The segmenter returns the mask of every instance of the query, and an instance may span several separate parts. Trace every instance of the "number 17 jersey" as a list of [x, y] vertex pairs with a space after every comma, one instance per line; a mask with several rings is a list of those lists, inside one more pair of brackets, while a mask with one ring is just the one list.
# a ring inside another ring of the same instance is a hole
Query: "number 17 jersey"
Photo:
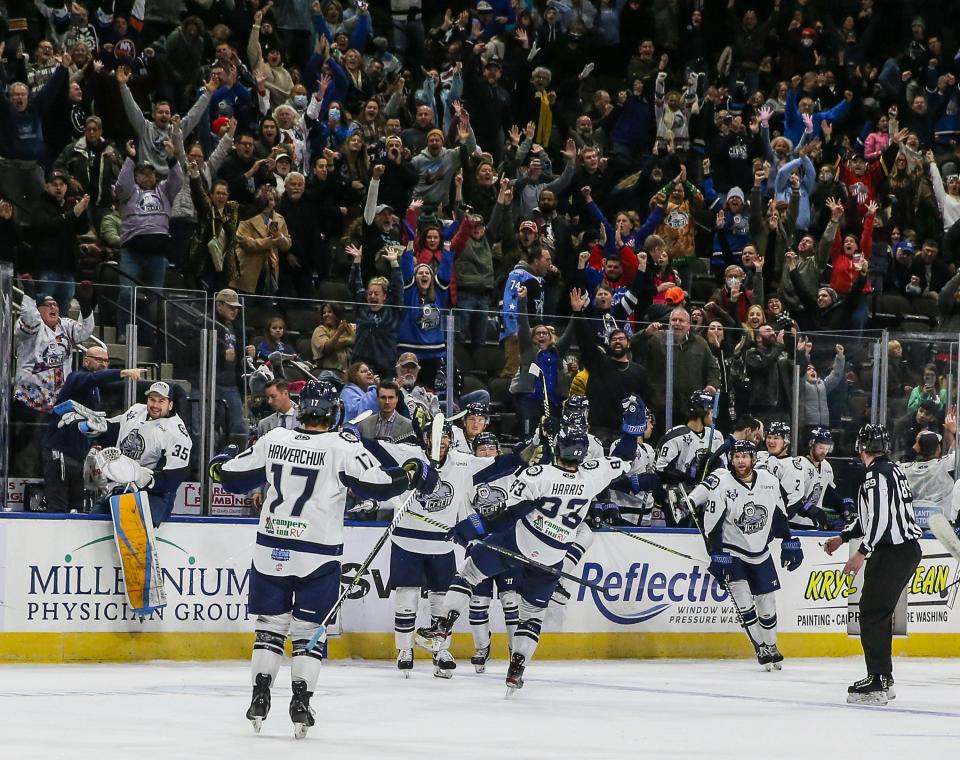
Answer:
[[584, 461], [575, 473], [553, 465], [527, 467], [514, 481], [508, 493], [507, 506], [511, 507], [525, 501], [533, 502], [534, 508], [520, 518], [515, 525], [517, 546], [524, 555], [543, 564], [553, 565], [562, 561], [577, 529], [584, 519], [591, 503], [612, 481], [626, 472], [625, 463], [615, 456]]

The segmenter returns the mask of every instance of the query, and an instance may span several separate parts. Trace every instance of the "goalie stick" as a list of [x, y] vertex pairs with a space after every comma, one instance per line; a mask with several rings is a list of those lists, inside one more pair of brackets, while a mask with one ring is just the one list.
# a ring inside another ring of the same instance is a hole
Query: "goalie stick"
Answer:
[[[368, 555], [359, 567], [351, 580], [344, 588], [316, 631], [307, 643], [307, 650], [311, 651], [320, 643], [326, 641], [327, 629], [349, 594], [359, 582], [364, 574], [408, 511], [417, 494], [415, 486], [396, 511], [392, 521], [388, 527], [380, 537]], [[442, 413], [437, 413], [431, 423], [431, 444], [429, 456], [431, 465], [436, 466], [439, 462], [441, 441], [445, 419]]]
[[[528, 558], [523, 555], [500, 546], [475, 539], [469, 544], [485, 547], [517, 561], [540, 570], [546, 573], [567, 579], [602, 593], [606, 593], [606, 588], [585, 580], [579, 577]], [[451, 531], [452, 527], [416, 512], [408, 512], [409, 516], [413, 517], [442, 530]]]

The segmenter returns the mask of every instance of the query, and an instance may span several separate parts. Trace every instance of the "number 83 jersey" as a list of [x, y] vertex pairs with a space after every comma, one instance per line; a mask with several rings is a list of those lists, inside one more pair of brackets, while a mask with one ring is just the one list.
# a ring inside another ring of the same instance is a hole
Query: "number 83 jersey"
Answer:
[[532, 508], [517, 521], [515, 528], [517, 546], [524, 555], [543, 564], [553, 565], [562, 561], [577, 529], [585, 518], [591, 502], [615, 479], [626, 472], [625, 464], [620, 458], [605, 457], [583, 462], [575, 473], [553, 465], [528, 467], [514, 481], [508, 493], [507, 507], [530, 501]]

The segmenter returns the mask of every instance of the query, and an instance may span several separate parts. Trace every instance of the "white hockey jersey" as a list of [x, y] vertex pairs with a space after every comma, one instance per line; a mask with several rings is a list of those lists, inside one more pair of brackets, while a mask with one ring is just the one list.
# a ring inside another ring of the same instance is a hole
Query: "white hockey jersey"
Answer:
[[699, 506], [704, 506], [704, 531], [710, 536], [721, 522], [721, 537], [724, 551], [746, 562], [758, 564], [770, 557], [768, 547], [776, 509], [785, 510], [779, 482], [774, 475], [763, 469], [754, 469], [755, 477], [752, 483], [748, 484], [738, 480], [729, 470], [718, 470], [711, 474], [691, 492], [690, 497]]
[[[785, 501], [788, 508], [799, 502], [805, 503], [806, 497], [812, 487], [812, 481], [815, 474], [812, 464], [806, 457], [773, 457], [766, 451], [758, 452], [756, 468], [767, 470], [778, 479], [785, 494]], [[804, 467], [804, 462], [808, 463], [809, 467]]]
[[536, 504], [535, 508], [516, 522], [515, 531], [517, 546], [524, 555], [545, 565], [553, 565], [562, 561], [567, 551], [567, 547], [585, 518], [591, 502], [615, 479], [625, 473], [626, 465], [620, 458], [604, 457], [600, 459], [584, 461], [574, 473], [553, 465], [537, 465], [524, 469], [511, 485], [507, 501], [509, 507], [528, 500]]
[[945, 456], [937, 459], [899, 463], [898, 466], [906, 477], [913, 493], [913, 506], [930, 505], [939, 507], [946, 516], [951, 511], [954, 482], [955, 452], [950, 452]]
[[253, 555], [253, 563], [257, 570], [268, 575], [304, 577], [343, 553], [345, 504], [348, 488], [341, 476], [349, 476], [366, 483], [391, 484], [391, 476], [380, 468], [355, 435], [347, 431], [313, 432], [296, 429], [274, 428], [235, 458], [223, 464], [220, 481], [232, 492], [246, 492], [266, 481], [267, 485]]
[[[816, 466], [807, 456], [799, 456], [789, 459], [790, 465], [785, 465], [785, 471], [792, 477], [797, 478], [802, 482], [795, 487], [802, 490], [802, 499], [807, 508], [813, 507], [822, 508], [825, 494], [828, 488], [834, 485], [834, 478], [832, 466], [825, 460]], [[801, 513], [796, 513], [790, 519], [790, 526], [799, 529], [815, 529], [816, 525], [814, 520]], [[788, 496], [788, 507], [796, 504], [798, 500], [794, 498], [795, 491], [785, 485]]]
[[183, 469], [189, 465], [192, 443], [185, 425], [180, 417], [175, 414], [154, 420], [149, 417], [146, 404], [138, 403], [130, 407], [125, 413], [109, 419], [109, 423], [119, 423], [119, 431], [117, 445], [121, 452], [143, 466], [154, 471]]
[[705, 428], [699, 433], [692, 430], [686, 424], [674, 427], [665, 434], [658, 445], [656, 469], [662, 473], [667, 467], [681, 472], [690, 479], [696, 479], [701, 473], [692, 473], [692, 465], [706, 458], [707, 451], [715, 452], [722, 446], [724, 439], [721, 433], [713, 429], [712, 440], [710, 428]]
[[[616, 491], [613, 498], [619, 505], [621, 518], [635, 525], [650, 525], [650, 514], [654, 507], [654, 499], [652, 491], [642, 492], [638, 494]], [[626, 475], [636, 475], [652, 473], [656, 471], [656, 453], [651, 446], [639, 441], [634, 459], [627, 469]], [[610, 448], [611, 454], [619, 441], [614, 441]]]

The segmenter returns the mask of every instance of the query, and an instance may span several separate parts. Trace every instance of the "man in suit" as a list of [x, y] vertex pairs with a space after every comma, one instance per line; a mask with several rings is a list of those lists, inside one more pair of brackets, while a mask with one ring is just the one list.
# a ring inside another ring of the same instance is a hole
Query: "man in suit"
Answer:
[[400, 387], [394, 380], [384, 380], [378, 386], [378, 395], [379, 413], [369, 417], [358, 424], [358, 428], [362, 437], [366, 438], [398, 442], [415, 438], [413, 426], [410, 420], [399, 413], [396, 408], [400, 398]]
[[298, 407], [291, 399], [287, 381], [280, 379], [276, 379], [269, 382], [265, 387], [265, 394], [267, 403], [274, 412], [268, 416], [259, 421], [257, 428], [257, 437], [262, 437], [274, 428], [281, 427], [292, 429], [297, 426]]

